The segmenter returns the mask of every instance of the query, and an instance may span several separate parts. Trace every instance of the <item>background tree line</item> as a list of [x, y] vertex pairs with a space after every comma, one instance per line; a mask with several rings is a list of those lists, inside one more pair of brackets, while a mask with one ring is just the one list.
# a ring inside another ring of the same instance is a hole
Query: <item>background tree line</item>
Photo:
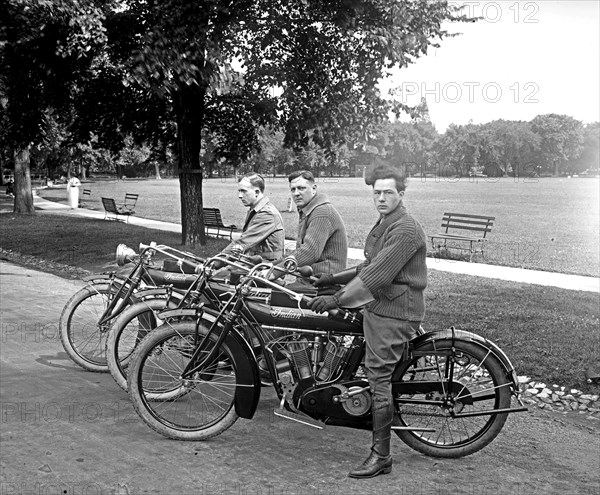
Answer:
[[[528, 177], [585, 174], [598, 175], [600, 126], [598, 122], [585, 125], [569, 116], [549, 114], [538, 116], [530, 122], [497, 120], [485, 124], [451, 125], [442, 135], [423, 117], [410, 122], [383, 122], [371, 128], [368, 139], [361, 139], [328, 150], [311, 142], [301, 149], [295, 150], [285, 146], [283, 132], [265, 126], [258, 129], [255, 142], [247, 156], [232, 160], [225, 157], [219, 147], [218, 138], [208, 129], [204, 130], [201, 160], [206, 177], [220, 177], [253, 171], [267, 175], [282, 176], [300, 168], [312, 170], [317, 176], [360, 176], [365, 168], [382, 159], [402, 167], [412, 176], [428, 175], [462, 177], [484, 175], [489, 177], [518, 176]], [[55, 180], [75, 173], [84, 179], [92, 175], [105, 175], [121, 177], [153, 177], [158, 179], [177, 175], [177, 164], [173, 141], [137, 142], [131, 134], [110, 149], [101, 146], [96, 135], [83, 144], [67, 140], [68, 130], [53, 121], [47, 131], [51, 137], [31, 152], [32, 173]], [[14, 163], [7, 147], [3, 145], [2, 153], [4, 169], [13, 170]], [[164, 125], [174, 127], [173, 121]]]

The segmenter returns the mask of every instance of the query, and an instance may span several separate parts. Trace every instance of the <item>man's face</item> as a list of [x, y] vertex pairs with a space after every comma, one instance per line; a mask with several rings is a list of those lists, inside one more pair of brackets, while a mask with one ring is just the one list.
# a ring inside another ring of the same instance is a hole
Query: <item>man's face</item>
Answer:
[[297, 207], [298, 208], [302, 208], [308, 204], [312, 199], [315, 196], [317, 187], [314, 183], [312, 184], [306, 179], [302, 177], [298, 177], [290, 182], [290, 189], [292, 197]]
[[238, 197], [241, 201], [243, 205], [250, 208], [254, 207], [259, 200], [260, 194], [260, 189], [252, 185], [248, 179], [244, 178], [238, 184]]
[[396, 188], [396, 180], [392, 178], [387, 179], [380, 179], [376, 180], [373, 186], [373, 198], [376, 209], [383, 215], [387, 215], [395, 210], [401, 202], [405, 191], [398, 192]]

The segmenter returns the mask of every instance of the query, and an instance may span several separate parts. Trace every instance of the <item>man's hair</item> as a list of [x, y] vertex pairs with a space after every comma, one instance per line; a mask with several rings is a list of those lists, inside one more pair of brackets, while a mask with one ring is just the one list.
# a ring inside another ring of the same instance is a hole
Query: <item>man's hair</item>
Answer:
[[366, 174], [365, 183], [370, 186], [374, 186], [375, 181], [382, 179], [394, 179], [396, 183], [396, 188], [398, 192], [404, 191], [406, 188], [406, 177], [402, 171], [389, 165], [378, 165], [372, 169]]
[[246, 179], [250, 182], [253, 187], [256, 187], [262, 192], [260, 193], [264, 192], [265, 186], [265, 181], [263, 177], [259, 174], [257, 173], [251, 173], [253, 174], [244, 175], [244, 176], [240, 178], [238, 182], [240, 182], [245, 179]]
[[313, 175], [310, 171], [304, 170], [300, 170], [292, 173], [288, 176], [288, 181], [291, 182], [296, 179], [300, 177], [304, 178], [306, 180], [312, 184], [316, 181]]

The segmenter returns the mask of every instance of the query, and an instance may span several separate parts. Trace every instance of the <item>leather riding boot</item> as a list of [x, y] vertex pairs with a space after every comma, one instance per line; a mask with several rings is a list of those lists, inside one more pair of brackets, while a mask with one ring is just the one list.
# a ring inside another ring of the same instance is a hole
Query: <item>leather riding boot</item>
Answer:
[[386, 400], [385, 402], [374, 402], [372, 411], [373, 421], [373, 438], [372, 442], [371, 453], [363, 463], [349, 473], [348, 476], [354, 478], [371, 478], [380, 474], [389, 474], [392, 469], [392, 458], [390, 454], [391, 428], [394, 414], [394, 406], [390, 401]]

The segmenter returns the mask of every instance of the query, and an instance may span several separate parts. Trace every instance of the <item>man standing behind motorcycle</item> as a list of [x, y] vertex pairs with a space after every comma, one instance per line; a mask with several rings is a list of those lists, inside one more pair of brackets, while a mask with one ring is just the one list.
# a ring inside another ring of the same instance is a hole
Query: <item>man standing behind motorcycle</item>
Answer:
[[392, 472], [392, 459], [390, 452], [391, 429], [395, 414], [391, 388], [391, 377], [396, 366], [402, 358], [406, 343], [417, 334], [425, 312], [424, 293], [427, 282], [426, 251], [426, 237], [420, 224], [408, 213], [402, 203], [407, 181], [400, 171], [388, 166], [378, 166], [366, 178], [365, 182], [373, 187], [373, 200], [380, 217], [366, 238], [364, 251], [365, 261], [356, 267], [333, 275], [322, 275], [314, 285], [348, 284], [332, 296], [320, 296], [313, 299], [309, 305], [315, 312], [321, 313], [338, 307], [355, 306], [358, 301], [371, 301], [365, 306], [363, 326], [366, 344], [365, 366], [369, 383], [373, 396], [372, 412], [373, 430], [371, 453], [363, 463], [349, 473], [352, 478], [368, 478]]
[[[290, 192], [298, 210], [299, 220], [296, 250], [287, 258], [277, 263], [281, 265], [290, 258], [294, 258], [298, 266], [310, 266], [315, 274], [330, 274], [345, 269], [347, 261], [347, 237], [344, 223], [340, 215], [324, 194], [317, 192], [317, 186], [313, 174], [309, 171], [301, 170], [292, 173], [288, 177]], [[299, 280], [296, 285], [303, 285]]]

